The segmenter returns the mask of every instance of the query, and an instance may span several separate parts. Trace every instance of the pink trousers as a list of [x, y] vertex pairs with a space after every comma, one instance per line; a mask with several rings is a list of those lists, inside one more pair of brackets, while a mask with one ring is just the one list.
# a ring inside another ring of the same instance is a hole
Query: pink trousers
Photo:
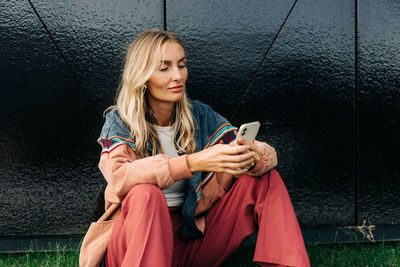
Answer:
[[121, 215], [116, 222], [108, 246], [106, 257], [106, 266], [155, 266], [159, 267], [180, 266], [218, 266], [239, 248], [242, 242], [252, 233], [258, 230], [257, 241], [253, 261], [263, 266], [310, 266], [302, 235], [288, 194], [285, 186], [277, 171], [272, 170], [260, 177], [252, 177], [244, 174], [237, 180], [229, 192], [213, 205], [206, 216], [204, 237], [186, 240], [179, 238], [179, 228], [183, 223], [183, 219], [180, 213], [170, 213], [162, 192], [157, 186], [149, 184], [141, 184], [133, 187], [122, 203]]

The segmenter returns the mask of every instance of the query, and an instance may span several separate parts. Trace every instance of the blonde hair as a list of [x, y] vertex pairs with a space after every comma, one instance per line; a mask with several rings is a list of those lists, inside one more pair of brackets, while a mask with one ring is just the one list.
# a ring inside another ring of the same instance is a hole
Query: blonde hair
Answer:
[[[112, 108], [117, 107], [121, 118], [128, 127], [131, 137], [134, 141], [136, 146], [136, 155], [140, 158], [150, 156], [148, 152], [148, 142], [152, 147], [152, 155], [159, 153], [163, 153], [157, 133], [152, 123], [154, 123], [154, 116], [150, 106], [147, 102], [146, 93], [146, 83], [159, 65], [159, 60], [161, 57], [161, 46], [167, 42], [177, 42], [185, 50], [184, 44], [178, 36], [172, 32], [156, 30], [150, 30], [142, 33], [129, 45], [125, 60], [121, 82], [120, 82], [115, 105], [106, 109], [105, 113]], [[183, 99], [175, 103], [175, 123], [174, 127], [175, 137], [175, 143], [178, 153], [193, 153], [196, 146], [194, 135], [195, 131], [190, 101], [187, 97], [185, 92]]]

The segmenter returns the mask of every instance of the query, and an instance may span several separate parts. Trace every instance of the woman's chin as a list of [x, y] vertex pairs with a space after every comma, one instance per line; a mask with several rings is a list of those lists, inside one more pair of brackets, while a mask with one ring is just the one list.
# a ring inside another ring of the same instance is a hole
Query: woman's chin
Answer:
[[184, 94], [184, 92], [182, 92], [178, 94], [177, 92], [173, 97], [172, 95], [171, 99], [173, 102], [178, 102], [182, 100], [183, 100]]

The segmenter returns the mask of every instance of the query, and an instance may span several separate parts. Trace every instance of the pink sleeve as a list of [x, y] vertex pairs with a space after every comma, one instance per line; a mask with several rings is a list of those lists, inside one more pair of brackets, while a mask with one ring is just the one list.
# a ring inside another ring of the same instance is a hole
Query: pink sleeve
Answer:
[[169, 159], [168, 156], [161, 154], [140, 159], [138, 159], [132, 149], [127, 144], [121, 144], [110, 151], [102, 154], [100, 158], [99, 167], [108, 184], [119, 198], [123, 198], [135, 184], [146, 183], [154, 184], [163, 189], [168, 187], [175, 183], [175, 181], [193, 176], [188, 167], [186, 161], [186, 155], [180, 156], [176, 158]]

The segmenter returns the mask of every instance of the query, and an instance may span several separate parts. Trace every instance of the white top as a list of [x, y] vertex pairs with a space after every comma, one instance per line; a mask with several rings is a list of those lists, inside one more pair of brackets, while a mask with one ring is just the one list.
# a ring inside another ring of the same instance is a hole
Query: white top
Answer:
[[[158, 135], [161, 145], [164, 154], [168, 155], [171, 158], [179, 156], [175, 147], [174, 140], [174, 125], [170, 126], [163, 127], [154, 125]], [[167, 202], [168, 207], [182, 206], [185, 198], [185, 180], [181, 180], [170, 186], [162, 190]]]

